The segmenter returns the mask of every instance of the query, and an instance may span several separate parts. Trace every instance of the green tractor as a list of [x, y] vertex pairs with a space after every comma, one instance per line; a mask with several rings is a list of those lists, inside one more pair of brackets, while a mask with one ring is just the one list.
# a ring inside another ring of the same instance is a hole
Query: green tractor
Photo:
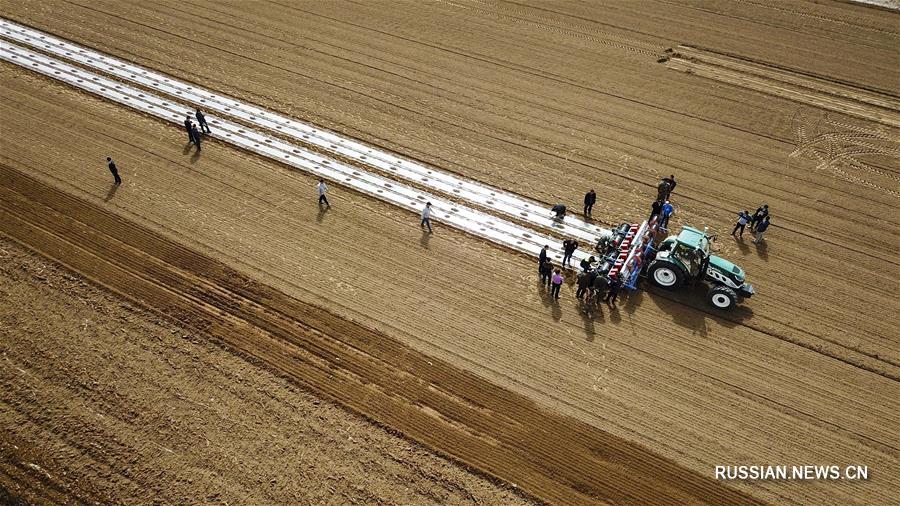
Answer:
[[647, 275], [653, 284], [666, 289], [677, 289], [690, 282], [704, 281], [711, 285], [707, 294], [707, 301], [714, 307], [721, 310], [728, 310], [743, 299], [751, 297], [754, 293], [753, 286], [745, 282], [745, 274], [741, 268], [722, 258], [710, 254], [710, 241], [716, 238], [692, 227], [683, 227], [681, 232], [676, 236], [668, 237], [659, 244], [654, 260], [647, 266]]

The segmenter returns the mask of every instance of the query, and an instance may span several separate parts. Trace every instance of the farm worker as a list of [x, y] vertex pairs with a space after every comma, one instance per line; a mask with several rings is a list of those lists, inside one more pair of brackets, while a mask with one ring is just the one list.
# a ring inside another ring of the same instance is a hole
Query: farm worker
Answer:
[[[667, 178], [663, 178], [663, 182], [664, 180], [668, 185], [669, 196], [672, 192], [673, 192], [676, 186], [675, 175], [671, 175]], [[668, 199], [668, 194], [666, 198]]]
[[197, 148], [197, 152], [201, 150], [201, 133], [198, 129], [197, 126], [192, 124], [191, 127], [191, 133], [193, 137], [194, 142]]
[[593, 291], [596, 298], [599, 302], [601, 296], [603, 292], [607, 290], [609, 282], [606, 276], [596, 274], [596, 271], [592, 271], [591, 274], [592, 280], [590, 286]]
[[740, 237], [742, 238], [746, 224], [751, 220], [749, 212], [745, 210], [739, 213], [739, 217], [737, 222], [731, 234], [734, 236], [737, 231], [740, 230]]
[[750, 230], [755, 231], [757, 224], [763, 221], [764, 218], [768, 216], [768, 207], [765, 203], [764, 205], [758, 208], [753, 215], [750, 222]]
[[763, 236], [769, 225], [770, 220], [769, 216], [765, 216], [760, 223], [757, 224], [755, 231], [756, 236], [752, 243], [757, 244], [764, 240]]
[[204, 115], [198, 107], [195, 114], [198, 123], [202, 130], [206, 133], [211, 133]]
[[562, 264], [564, 266], [569, 264], [574, 253], [578, 248], [579, 244], [575, 240], [567, 239], [563, 241], [563, 246], [564, 254]]
[[560, 269], [555, 269], [554, 273], [551, 279], [551, 286], [552, 284], [551, 292], [551, 296], [556, 299], [560, 299], [559, 293], [561, 286], [563, 283], [564, 279], [560, 272]]
[[675, 178], [673, 174], [667, 178], [663, 178], [658, 185], [658, 191], [657, 200], [662, 201], [667, 200], [670, 196], [676, 185]]
[[611, 305], [615, 304], [621, 283], [617, 275], [608, 281], [607, 292], [604, 301]]
[[583, 259], [580, 263], [580, 265], [584, 272], [586, 272], [590, 270], [591, 266], [591, 264], [595, 262], [595, 258], [592, 256], [587, 259]]
[[650, 216], [648, 220], [651, 221], [656, 216], [660, 215], [662, 211], [663, 201], [657, 200], [653, 202], [651, 208], [651, 212]]
[[548, 251], [549, 253], [549, 245], [545, 245], [541, 250], [539, 254], [539, 271], [545, 260], [549, 259]]
[[190, 117], [191, 116], [187, 116], [184, 122], [184, 125], [186, 129], [187, 133], [189, 137], [189, 143], [194, 143], [194, 138], [192, 130], [192, 123]]
[[122, 181], [118, 173], [116, 165], [109, 156], [107, 157], [108, 167], [110, 171], [114, 178], [114, 185], [120, 185]]
[[545, 258], [541, 263], [539, 267], [540, 278], [542, 286], [546, 285], [547, 289], [551, 287], [552, 264], [548, 258]]
[[421, 227], [424, 228], [427, 226], [429, 234], [433, 232], [430, 222], [430, 218], [432, 209], [432, 204], [428, 201], [421, 214]]
[[317, 187], [319, 197], [318, 201], [319, 205], [324, 203], [327, 207], [331, 207], [327, 199], [326, 194], [328, 189], [324, 179], [320, 178]]
[[577, 279], [577, 285], [576, 298], [581, 299], [590, 286], [590, 277], [587, 272], [583, 272], [578, 274]]
[[587, 193], [585, 194], [584, 199], [584, 212], [583, 214], [587, 217], [591, 217], [592, 207], [596, 202], [596, 192], [592, 189]]
[[555, 213], [555, 219], [559, 220], [563, 220], [565, 216], [566, 212], [566, 206], [562, 204], [557, 204], [551, 208], [551, 212]]
[[670, 202], [667, 199], [661, 207], [661, 221], [659, 226], [662, 228], [667, 228], [671, 215], [674, 214], [674, 208]]

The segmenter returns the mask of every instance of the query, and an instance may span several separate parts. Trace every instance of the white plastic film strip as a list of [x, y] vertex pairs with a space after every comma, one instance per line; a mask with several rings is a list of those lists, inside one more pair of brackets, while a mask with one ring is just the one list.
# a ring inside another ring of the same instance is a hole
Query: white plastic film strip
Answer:
[[242, 122], [287, 136], [353, 160], [357, 164], [370, 166], [396, 177], [510, 217], [540, 228], [553, 229], [557, 234], [579, 239], [593, 246], [599, 236], [605, 229], [588, 223], [573, 215], [568, 216], [563, 224], [553, 220], [546, 205], [490, 186], [464, 179], [451, 173], [400, 158], [394, 154], [369, 147], [356, 141], [278, 114], [173, 78], [143, 67], [63, 40], [0, 17], [0, 34], [7, 38], [111, 75], [121, 80], [137, 84], [199, 107], [238, 119]]
[[[551, 258], [562, 260], [562, 252], [557, 240], [549, 236], [420, 190], [339, 162], [279, 139], [260, 133], [241, 124], [209, 115], [208, 120], [217, 130], [210, 136], [297, 168], [314, 175], [417, 213], [430, 201], [433, 207], [432, 219], [477, 236], [535, 257], [544, 244], [551, 245]], [[0, 59], [40, 73], [94, 94], [179, 125], [192, 111], [184, 106], [147, 92], [5, 41], [0, 41]], [[573, 256], [576, 263], [588, 256], [587, 252], [579, 251]], [[310, 188], [311, 196], [315, 188]]]

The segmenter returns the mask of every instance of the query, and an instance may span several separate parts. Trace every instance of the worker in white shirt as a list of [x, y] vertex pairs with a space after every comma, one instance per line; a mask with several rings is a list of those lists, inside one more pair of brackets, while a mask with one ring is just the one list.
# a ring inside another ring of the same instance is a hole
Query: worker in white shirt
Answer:
[[432, 204], [428, 201], [422, 212], [421, 217], [421, 227], [424, 228], [427, 226], [429, 233], [433, 233], [433, 231], [430, 223], [430, 219], [432, 208]]
[[327, 207], [331, 207], [326, 197], [326, 193], [328, 189], [326, 184], [324, 180], [320, 178], [317, 186], [319, 197], [318, 202], [320, 206], [324, 203]]

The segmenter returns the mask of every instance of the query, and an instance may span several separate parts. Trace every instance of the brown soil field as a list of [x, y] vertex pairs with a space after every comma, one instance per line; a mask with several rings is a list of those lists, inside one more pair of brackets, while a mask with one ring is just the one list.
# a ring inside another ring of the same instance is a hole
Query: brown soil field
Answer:
[[[3, 63], [0, 78], [0, 231], [127, 298], [174, 319], [153, 325], [181, 325], [253, 361], [253, 367], [202, 341], [206, 365], [280, 375], [424, 445], [548, 502], [889, 504], [900, 495], [900, 335], [897, 331], [900, 164], [900, 14], [843, 2], [490, 2], [449, 0], [432, 2], [16, 2], [2, 5], [4, 17], [546, 203], [577, 202], [588, 187], [598, 188], [600, 221], [613, 224], [645, 215], [659, 175], [677, 174], [675, 222], [718, 230], [717, 253], [744, 267], [759, 294], [731, 313], [718, 314], [706, 307], [701, 290], [670, 293], [651, 288], [631, 294], [617, 307], [584, 314], [569, 292], [558, 305], [537, 288], [533, 261], [451, 229], [422, 236], [413, 214], [335, 187], [329, 212], [316, 209], [313, 177], [213, 141], [200, 157], [188, 154], [179, 129]], [[454, 484], [426, 473], [408, 495], [391, 496], [393, 483], [413, 483], [415, 476], [355, 477], [339, 490], [358, 501], [357, 485], [390, 502], [461, 501], [509, 502], [523, 499], [417, 449], [422, 466], [439, 466]], [[857, 464], [871, 469], [866, 481], [714, 481], [713, 466], [729, 464]], [[773, 225], [762, 247], [727, 237], [737, 211], [766, 202], [773, 211]], [[76, 442], [88, 429], [137, 437], [127, 422], [105, 427], [56, 412], [36, 418], [34, 432], [51, 423], [54, 437]], [[285, 475], [285, 463], [260, 450], [261, 440], [235, 444], [220, 436], [221, 451], [240, 456], [263, 482]], [[119, 463], [87, 450], [81, 457], [102, 468], [95, 488], [114, 500], [130, 493]], [[384, 442], [368, 457], [346, 455], [336, 443], [329, 450], [344, 476], [367, 471], [343, 460], [384, 459], [389, 436], [348, 415], [359, 431]], [[267, 501], [292, 499], [249, 486], [242, 473], [225, 492]], [[318, 487], [327, 466], [281, 490], [286, 494]], [[60, 498], [82, 493], [56, 476], [43, 484]], [[103, 158], [113, 155], [126, 182], [111, 188]], [[54, 347], [66, 331], [59, 321], [56, 335], [34, 336], [36, 351]], [[20, 385], [0, 400], [16, 407], [30, 394]], [[183, 482], [167, 499], [205, 496]], [[226, 374], [206, 381], [205, 388], [235, 388]], [[50, 407], [61, 386], [49, 382], [41, 405]], [[135, 372], [153, 384], [165, 370], [150, 367]], [[216, 488], [216, 478], [198, 473], [194, 487]], [[161, 345], [144, 351], [149, 361], [173, 352]], [[167, 487], [171, 474], [143, 481], [147, 487]], [[33, 439], [16, 445], [45, 456]], [[194, 463], [223, 454], [197, 452]], [[142, 453], [136, 466], [157, 465]], [[130, 341], [112, 332], [107, 343]]]
[[10, 503], [14, 497], [28, 503], [139, 503], [150, 497], [165, 503], [377, 503], [530, 503], [506, 487], [497, 485], [423, 449], [293, 385], [288, 381], [213, 344], [206, 334], [181, 326], [89, 284], [84, 278], [24, 250], [22, 246], [2, 238], [0, 247], [0, 368], [2, 436], [0, 440], [0, 499]]

